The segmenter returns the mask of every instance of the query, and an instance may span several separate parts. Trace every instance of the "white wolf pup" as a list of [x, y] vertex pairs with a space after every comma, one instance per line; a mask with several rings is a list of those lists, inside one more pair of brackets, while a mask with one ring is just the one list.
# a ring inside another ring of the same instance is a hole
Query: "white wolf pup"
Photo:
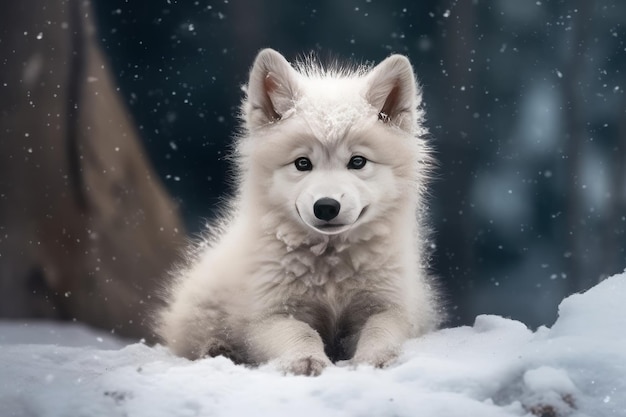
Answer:
[[188, 265], [175, 273], [175, 278], [167, 292], [167, 304], [158, 317], [157, 332], [174, 353], [192, 359], [223, 354], [238, 363], [253, 364], [272, 362], [287, 373], [316, 375], [334, 362], [343, 360], [383, 367], [395, 359], [404, 341], [437, 327], [441, 318], [432, 282], [426, 273], [425, 230], [422, 226], [425, 185], [430, 158], [423, 136], [421, 96], [408, 58], [394, 54], [373, 68], [323, 68], [310, 60], [292, 67], [282, 55], [270, 48], [260, 51], [253, 65], [242, 107], [243, 129], [236, 146], [238, 193], [213, 235], [192, 251]]

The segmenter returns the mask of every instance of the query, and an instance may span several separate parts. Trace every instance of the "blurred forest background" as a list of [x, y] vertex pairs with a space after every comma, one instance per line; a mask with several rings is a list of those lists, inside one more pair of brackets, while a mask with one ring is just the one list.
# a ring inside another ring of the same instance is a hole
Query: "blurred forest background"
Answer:
[[[227, 151], [238, 124], [238, 108], [250, 66], [259, 48], [274, 47], [291, 60], [313, 51], [323, 60], [333, 58], [375, 63], [394, 52], [409, 56], [423, 87], [428, 127], [439, 164], [430, 198], [434, 242], [433, 271], [440, 277], [454, 325], [471, 323], [477, 314], [492, 313], [519, 319], [532, 327], [553, 322], [559, 301], [568, 294], [587, 289], [603, 278], [626, 269], [626, 2], [618, 0], [465, 0], [250, 1], [98, 0], [91, 5], [92, 22], [97, 26], [93, 41], [110, 70], [112, 90], [121, 97], [119, 108], [128, 108], [137, 127], [136, 135], [165, 190], [174, 199], [176, 208], [167, 208], [169, 226], [177, 231], [163, 240], [166, 256], [147, 273], [151, 281], [170, 262], [179, 242], [168, 247], [168, 240], [198, 233], [229, 192]], [[0, 93], [11, 83], [24, 84], [28, 59], [18, 60], [15, 51], [37, 41], [38, 29], [27, 34], [12, 21], [11, 30], [5, 24], [0, 41], [0, 69], [18, 65], [21, 79], [1, 80]], [[5, 208], [17, 204], [10, 196], [17, 186], [14, 169], [0, 170], [0, 228], [11, 228]], [[0, 278], [4, 283], [20, 280], [5, 258], [19, 256], [15, 241], [25, 238], [18, 231], [0, 238], [6, 246]], [[41, 15], [42, 25], [63, 23], [46, 16], [52, 7], [32, 7], [23, 14]], [[50, 287], [46, 266], [28, 271], [30, 283], [43, 280]], [[113, 144], [115, 133], [104, 127], [98, 143]], [[71, 64], [82, 43], [73, 43], [67, 59], [49, 58]], [[14, 148], [0, 155], [0, 159], [20, 165]], [[27, 191], [43, 197], [45, 178]], [[49, 295], [62, 305], [66, 301], [54, 287]], [[111, 280], [125, 279], [123, 269], [112, 272]], [[0, 141], [7, 143], [6, 126], [0, 125]], [[7, 35], [14, 32], [17, 40], [7, 48]], [[1, 21], [13, 15], [5, 4]], [[152, 205], [148, 199], [137, 205], [139, 211]], [[1, 108], [5, 124], [11, 113]], [[4, 309], [4, 316], [15, 316], [14, 310]], [[78, 146], [78, 163], [85, 163]], [[78, 317], [71, 309], [64, 318]], [[69, 121], [74, 112], [66, 103]], [[72, 8], [72, 0], [59, 3]]]

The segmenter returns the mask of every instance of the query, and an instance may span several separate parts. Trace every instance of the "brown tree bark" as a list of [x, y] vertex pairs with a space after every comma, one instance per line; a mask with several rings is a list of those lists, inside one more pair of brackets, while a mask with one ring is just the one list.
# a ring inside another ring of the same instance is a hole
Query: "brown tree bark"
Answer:
[[24, 2], [0, 2], [0, 317], [36, 317], [74, 319], [115, 331], [125, 336], [150, 338], [150, 311], [156, 304], [155, 292], [177, 255], [183, 236], [182, 225], [175, 205], [165, 191], [146, 158], [132, 120], [119, 94], [97, 41], [89, 2], [74, 0], [61, 1], [32, 0]]

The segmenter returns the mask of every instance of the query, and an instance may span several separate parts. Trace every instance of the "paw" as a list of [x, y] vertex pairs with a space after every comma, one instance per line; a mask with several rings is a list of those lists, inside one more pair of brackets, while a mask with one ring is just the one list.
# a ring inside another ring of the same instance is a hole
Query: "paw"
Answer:
[[372, 366], [378, 368], [382, 368], [386, 367], [395, 361], [399, 354], [399, 350], [394, 348], [386, 348], [382, 349], [373, 349], [365, 351], [357, 351], [351, 362], [352, 365], [356, 365], [363, 364]]
[[285, 362], [281, 367], [285, 373], [288, 373], [296, 375], [315, 376], [320, 375], [325, 368], [332, 363], [326, 358], [320, 358], [313, 356], [309, 356]]
[[207, 342], [203, 349], [202, 357], [215, 357], [222, 356], [232, 360], [235, 364], [242, 363], [242, 358], [240, 354], [229, 344], [221, 340], [212, 340]]

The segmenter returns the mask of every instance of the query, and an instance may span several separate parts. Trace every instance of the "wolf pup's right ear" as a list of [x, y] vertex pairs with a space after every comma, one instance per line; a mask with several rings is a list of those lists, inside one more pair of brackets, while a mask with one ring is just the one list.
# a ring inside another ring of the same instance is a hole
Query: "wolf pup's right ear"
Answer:
[[298, 79], [299, 75], [282, 55], [273, 49], [268, 48], [260, 51], [255, 60], [251, 70], [247, 90], [247, 98], [244, 109], [247, 126], [252, 129], [280, 120], [293, 108], [298, 92]]
[[368, 80], [366, 98], [370, 104], [378, 110], [378, 117], [384, 123], [388, 123], [397, 126], [411, 134], [415, 133], [418, 121], [418, 107], [421, 102], [421, 94], [415, 79], [413, 69], [408, 59], [401, 55], [392, 55], [373, 68], [367, 76]]

